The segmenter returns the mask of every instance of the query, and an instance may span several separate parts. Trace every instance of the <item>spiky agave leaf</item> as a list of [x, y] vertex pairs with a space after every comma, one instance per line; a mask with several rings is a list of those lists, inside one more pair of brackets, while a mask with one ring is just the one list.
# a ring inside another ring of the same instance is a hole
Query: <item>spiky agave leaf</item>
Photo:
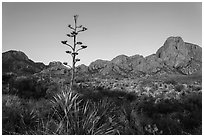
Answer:
[[54, 96], [54, 100], [53, 98], [52, 103], [55, 104], [53, 105], [58, 107], [63, 110], [64, 110], [64, 112], [65, 114], [70, 111], [70, 110], [75, 104], [76, 103], [80, 103], [75, 101], [78, 99], [79, 95], [75, 93], [71, 92], [60, 91], [62, 92]]
[[72, 120], [74, 117], [79, 111], [79, 107], [78, 107], [81, 100], [78, 99], [79, 95], [73, 91], [67, 92], [63, 90], [59, 93], [60, 94], [55, 95], [53, 101], [52, 99], [53, 107], [53, 108], [56, 113], [57, 118], [58, 116], [59, 125], [58, 123], [57, 133], [60, 134], [69, 134], [71, 126], [72, 126]]
[[117, 122], [115, 114], [112, 112], [117, 109], [116, 108], [113, 103], [107, 99], [102, 99], [102, 101], [97, 102], [93, 102], [89, 100], [83, 103], [78, 99], [79, 95], [77, 93], [69, 92], [68, 93], [62, 92], [62, 93], [55, 96], [54, 99], [54, 103], [58, 105], [56, 106], [55, 107], [58, 115], [58, 123], [57, 134], [62, 134], [83, 135], [95, 135], [99, 134], [103, 135], [110, 134], [118, 134]]
[[[80, 121], [79, 122], [78, 130], [78, 134], [87, 134], [91, 135], [104, 134], [116, 134], [118, 131], [116, 127], [116, 117], [113, 115], [107, 114], [110, 112], [106, 111], [103, 115], [101, 112], [98, 111], [104, 111], [100, 109], [101, 105], [98, 104], [90, 101], [88, 100], [82, 107], [80, 111], [82, 116]], [[105, 115], [111, 118], [112, 120], [111, 122], [107, 120], [103, 120]], [[104, 109], [111, 110], [107, 108], [106, 108]], [[108, 106], [107, 104], [106, 106]]]

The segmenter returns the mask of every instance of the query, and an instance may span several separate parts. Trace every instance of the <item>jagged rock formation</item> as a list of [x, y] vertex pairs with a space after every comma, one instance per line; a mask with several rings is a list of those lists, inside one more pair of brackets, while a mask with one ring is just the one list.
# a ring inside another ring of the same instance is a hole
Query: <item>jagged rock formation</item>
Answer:
[[[129, 57], [125, 55], [120, 55], [114, 58], [110, 61], [104, 60], [99, 59], [93, 62], [88, 66], [82, 64], [82, 65], [77, 66], [76, 71], [79, 76], [85, 75], [88, 76], [96, 77], [100, 76], [108, 78], [113, 77], [111, 78], [122, 77], [141, 77], [146, 75], [146, 74], [150, 75], [175, 74], [182, 74], [187, 75], [195, 73], [202, 74], [202, 48], [197, 45], [185, 42], [183, 40], [181, 37], [169, 37], [161, 48], [158, 49], [156, 53], [145, 57], [138, 55], [131, 56]], [[36, 63], [29, 59], [23, 52], [17, 51], [10, 51], [3, 53], [2, 59], [3, 67], [3, 72], [9, 72], [26, 73], [33, 74], [37, 72], [41, 72], [41, 74], [70, 75], [70, 69], [65, 66], [60, 62], [55, 62], [57, 61], [51, 62], [47, 67], [42, 63]]]
[[183, 73], [186, 74], [190, 74], [194, 73], [199, 70], [202, 66], [202, 48], [194, 44], [186, 43], [183, 41], [181, 37], [169, 37], [161, 48], [156, 52], [156, 56], [162, 60], [164, 64], [172, 68], [175, 68], [179, 70]]
[[172, 74], [170, 73], [182, 74], [189, 75], [187, 74], [192, 74], [200, 70], [201, 70], [202, 64], [202, 48], [197, 45], [184, 42], [182, 38], [180, 37], [169, 37], [165, 42], [163, 46], [154, 54], [144, 57], [140, 55], [136, 55], [128, 57], [129, 56], [124, 55], [120, 55], [111, 60], [112, 61], [97, 60], [93, 62], [89, 65], [89, 69], [90, 71], [104, 75], [109, 75], [116, 74], [116, 73], [123, 76], [129, 76], [129, 74], [138, 74], [138, 73], [142, 74], [146, 73], [147, 74], [165, 73]]

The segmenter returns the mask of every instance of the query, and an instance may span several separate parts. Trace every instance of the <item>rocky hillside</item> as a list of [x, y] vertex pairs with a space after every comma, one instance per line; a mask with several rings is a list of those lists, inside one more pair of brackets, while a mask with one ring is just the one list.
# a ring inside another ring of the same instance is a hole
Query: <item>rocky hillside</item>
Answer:
[[[141, 55], [135, 55], [129, 57], [125, 55], [120, 55], [114, 58], [110, 61], [104, 60], [97, 60], [93, 62], [88, 66], [82, 64], [77, 67], [77, 73], [78, 77], [84, 77], [82, 76], [91, 77], [116, 78], [120, 78], [141, 77], [148, 75], [178, 74], [187, 75], [195, 73], [201, 75], [202, 73], [202, 48], [197, 45], [185, 42], [183, 40], [181, 37], [170, 37], [164, 42], [163, 46], [158, 49], [156, 53], [145, 57]], [[60, 62], [51, 62], [47, 67], [42, 63], [36, 63], [29, 59], [23, 52], [19, 51], [12, 51], [14, 50], [3, 53], [2, 60], [3, 72], [12, 72], [24, 74], [33, 74], [39, 72], [39, 75], [53, 75], [57, 76], [70, 75], [70, 70], [66, 67]]]
[[181, 37], [169, 37], [165, 42], [163, 46], [157, 50], [156, 54], [153, 54], [146, 57], [144, 57], [140, 55], [136, 55], [128, 57], [129, 56], [124, 55], [120, 55], [116, 57], [110, 61], [101, 60], [97, 60], [93, 62], [89, 65], [88, 70], [94, 73], [98, 73], [102, 75], [108, 75], [117, 74], [123, 76], [127, 76], [131, 74], [136, 75], [140, 74], [139, 75], [143, 76], [145, 74], [159, 74], [157, 73], [164, 74], [182, 74], [186, 75], [195, 73], [200, 71], [202, 66], [202, 48], [197, 45], [185, 42], [183, 40]]
[[42, 70], [41, 73], [51, 73], [64, 75], [65, 74], [70, 70], [60, 62], [58, 61], [52, 61], [54, 62], [50, 62], [46, 69]]
[[12, 73], [27, 75], [36, 73], [41, 71], [46, 68], [46, 67], [47, 66], [42, 63], [38, 63], [34, 62], [27, 57], [26, 54], [20, 51], [9, 50], [11, 51], [4, 52], [2, 55], [2, 71], [3, 73], [10, 72], [14, 72]]

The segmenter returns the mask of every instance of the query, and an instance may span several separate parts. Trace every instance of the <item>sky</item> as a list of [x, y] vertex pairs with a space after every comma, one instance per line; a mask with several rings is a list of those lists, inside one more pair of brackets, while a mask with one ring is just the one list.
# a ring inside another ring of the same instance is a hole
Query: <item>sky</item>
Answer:
[[78, 24], [87, 27], [88, 30], [79, 34], [77, 39], [89, 47], [87, 49], [81, 50], [78, 56], [81, 60], [77, 65], [82, 64], [88, 65], [97, 59], [110, 60], [119, 55], [123, 54], [129, 56], [139, 54], [145, 57], [154, 53], [162, 46], [167, 38], [171, 36], [181, 36], [185, 42], [196, 44], [202, 47], [202, 3], [192, 3], [168, 3], [148, 2], [144, 3], [132, 2], [99, 3], [99, 2], [94, 3], [86, 2], [82, 3], [60, 2], [49, 3], [35, 2], [36, 3], [27, 2], [3, 2], [2, 7], [2, 52], [13, 50], [23, 51], [29, 58], [35, 62], [42, 62], [47, 65], [49, 62], [54, 61], [67, 62], [71, 65], [71, 57], [64, 52], [70, 48], [60, 43], [61, 41], [66, 40], [71, 44], [73, 40], [66, 36], [70, 31], [68, 24], [74, 25], [73, 15], [79, 15]]

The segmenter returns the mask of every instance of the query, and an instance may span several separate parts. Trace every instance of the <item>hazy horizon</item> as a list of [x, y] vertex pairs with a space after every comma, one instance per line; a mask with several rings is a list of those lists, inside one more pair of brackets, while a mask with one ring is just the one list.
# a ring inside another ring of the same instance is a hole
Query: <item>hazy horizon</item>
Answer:
[[147, 56], [156, 52], [164, 43], [167, 38], [171, 36], [181, 36], [185, 42], [196, 44], [202, 47], [202, 2], [180, 3], [153, 3], [123, 2], [111, 3], [105, 2], [101, 3], [79, 2], [75, 3], [71, 2], [57, 2], [53, 3], [49, 2], [27, 2], [3, 2], [2, 7], [2, 52], [10, 50], [18, 50], [22, 51], [32, 60], [36, 62], [43, 62], [45, 65], [52, 61], [58, 61], [71, 63], [71, 57], [66, 54], [65, 51], [70, 49], [62, 44], [61, 41], [66, 40], [73, 42], [65, 35], [71, 31], [67, 28], [68, 24], [73, 24], [73, 15], [78, 14], [79, 16], [78, 23], [88, 28], [88, 30], [79, 34], [78, 39], [89, 47], [88, 48], [80, 52], [78, 57], [82, 60], [76, 65], [83, 64], [88, 65], [97, 59], [110, 60], [119, 55], [123, 54], [129, 56], [137, 54]]

